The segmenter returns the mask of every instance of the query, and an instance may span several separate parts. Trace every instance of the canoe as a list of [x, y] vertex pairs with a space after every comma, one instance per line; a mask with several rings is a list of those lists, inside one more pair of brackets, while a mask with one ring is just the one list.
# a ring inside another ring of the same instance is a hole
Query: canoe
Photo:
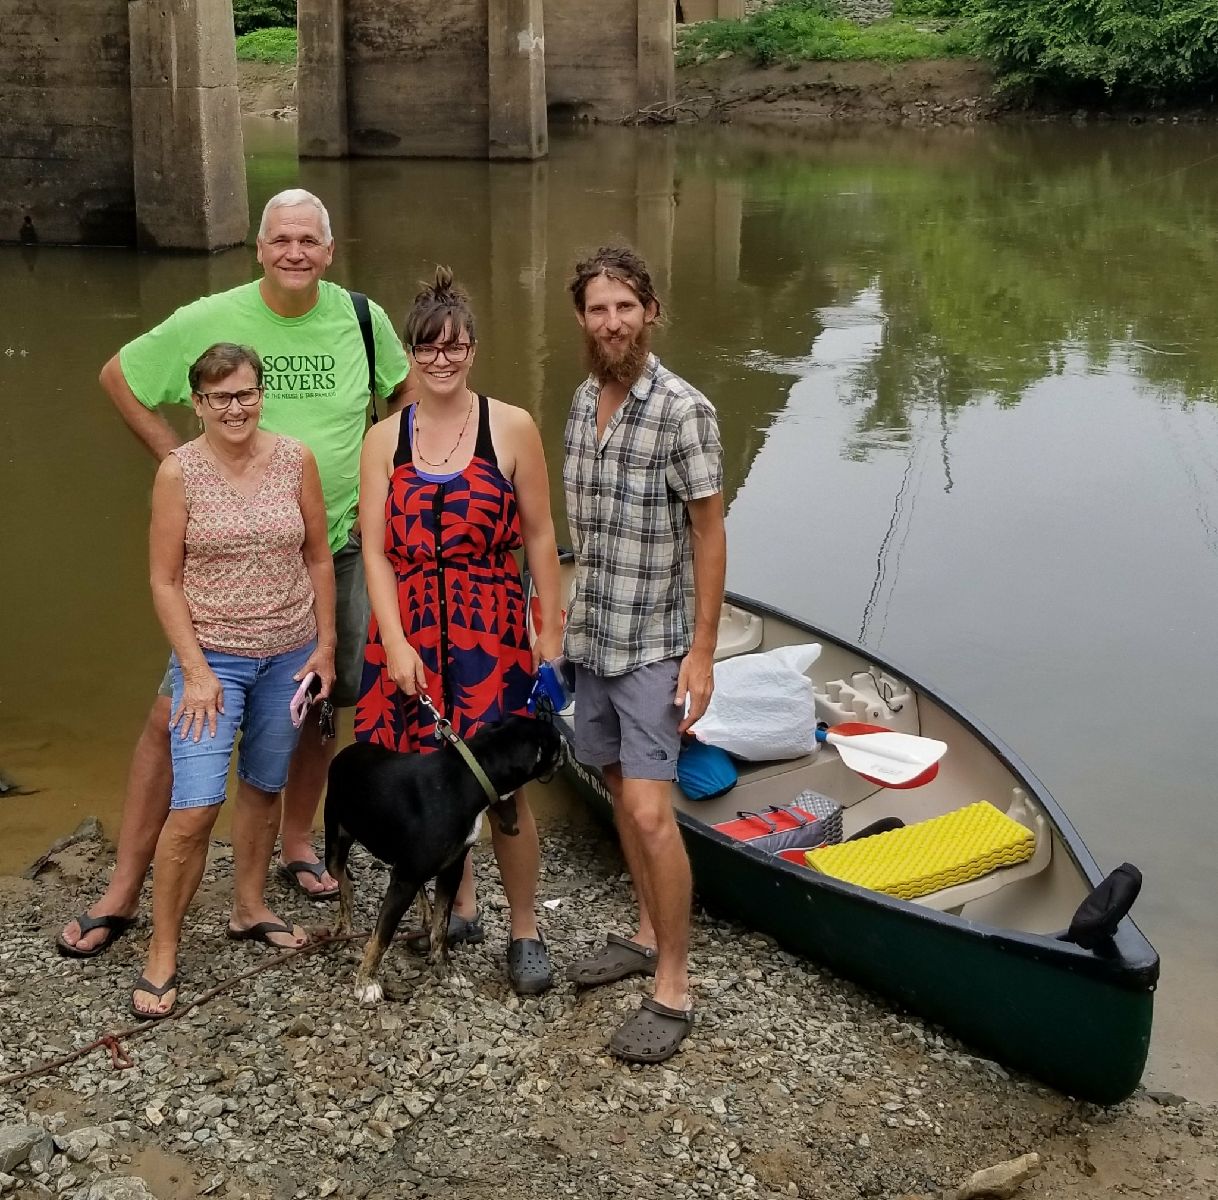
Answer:
[[[882, 994], [986, 1055], [1071, 1095], [1100, 1104], [1115, 1104], [1131, 1094], [1141, 1078], [1148, 1050], [1159, 959], [1128, 913], [1112, 921], [1111, 934], [1092, 949], [1062, 938], [1079, 906], [1105, 878], [1063, 810], [1017, 756], [993, 734], [933, 689], [874, 653], [804, 621], [732, 593], [723, 606], [717, 659], [815, 641], [823, 650], [806, 675], [812, 680], [817, 720], [832, 725], [863, 720], [899, 732], [941, 740], [949, 747], [932, 782], [903, 791], [880, 787], [847, 768], [833, 745], [820, 746], [816, 753], [778, 762], [737, 763], [739, 779], [735, 788], [717, 799], [690, 801], [673, 785], [676, 817], [690, 857], [696, 894], [708, 910], [775, 938], [783, 947]], [[986, 800], [1036, 833], [1036, 851], [1029, 860], [910, 901], [865, 888], [755, 848], [712, 827], [748, 812], [786, 805], [807, 788], [842, 804], [842, 837], [848, 839], [881, 818], [897, 816], [908, 826]], [[609, 795], [598, 772], [569, 758], [564, 770], [577, 791], [603, 819], [613, 820]], [[555, 718], [570, 743], [577, 698]]]

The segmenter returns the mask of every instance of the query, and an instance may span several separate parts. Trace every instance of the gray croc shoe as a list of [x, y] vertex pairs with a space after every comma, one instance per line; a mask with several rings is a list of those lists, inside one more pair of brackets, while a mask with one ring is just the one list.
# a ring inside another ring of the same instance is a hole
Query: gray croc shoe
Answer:
[[616, 1057], [632, 1063], [651, 1064], [668, 1061], [691, 1031], [694, 1023], [694, 1009], [676, 1010], [661, 1004], [652, 998], [643, 998], [641, 1007], [627, 1019], [611, 1038], [609, 1048]]
[[616, 981], [636, 974], [655, 975], [658, 954], [656, 950], [611, 932], [607, 935], [605, 947], [592, 957], [572, 963], [567, 970], [567, 978], [578, 987], [591, 987]]
[[507, 968], [509, 980], [514, 991], [519, 995], [536, 995], [548, 989], [554, 984], [554, 973], [544, 941], [540, 936], [536, 939], [517, 938], [510, 943], [507, 953]]
[[[478, 910], [473, 918], [465, 918], [453, 911], [450, 915], [446, 940], [449, 947], [461, 944], [481, 944], [485, 939], [485, 931], [481, 923], [481, 910]], [[404, 939], [409, 951], [424, 955], [430, 948], [430, 936], [428, 930], [417, 928], [407, 932]]]

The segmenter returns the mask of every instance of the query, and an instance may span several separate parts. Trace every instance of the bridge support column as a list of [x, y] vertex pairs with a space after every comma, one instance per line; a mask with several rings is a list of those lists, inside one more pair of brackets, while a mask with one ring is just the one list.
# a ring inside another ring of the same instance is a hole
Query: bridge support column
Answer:
[[638, 59], [638, 108], [672, 104], [675, 96], [675, 62], [673, 50], [675, 35], [675, 9], [671, 0], [638, 0], [637, 33]]
[[543, 23], [543, 0], [491, 0], [487, 10], [488, 30], [489, 107], [488, 117], [489, 157], [493, 159], [538, 159], [548, 154], [548, 146]]
[[745, 0], [681, 0], [680, 6], [684, 23], [692, 23], [715, 19], [742, 19], [745, 15]]
[[346, 0], [308, 0], [298, 5], [298, 148], [301, 157], [344, 158], [349, 151], [346, 54]]
[[232, 19], [231, 0], [131, 0], [129, 8], [133, 152], [138, 244], [141, 248], [215, 250], [244, 242], [249, 224]]

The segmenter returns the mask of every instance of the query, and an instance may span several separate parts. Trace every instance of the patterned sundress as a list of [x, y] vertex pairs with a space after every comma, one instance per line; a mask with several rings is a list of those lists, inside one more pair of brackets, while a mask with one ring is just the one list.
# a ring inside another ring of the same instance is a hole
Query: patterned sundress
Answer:
[[[490, 435], [487, 398], [479, 394], [477, 439], [471, 461], [462, 471], [449, 475], [427, 474], [413, 464], [414, 405], [403, 413], [386, 503], [385, 553], [395, 572], [403, 631], [424, 664], [429, 698], [463, 738], [504, 715], [525, 712], [533, 681], [523, 585], [512, 551], [523, 545], [513, 484], [500, 471]], [[404, 752], [436, 749], [434, 719], [416, 699], [401, 692], [388, 674], [375, 615], [370, 626], [361, 691], [355, 714], [355, 737]]]

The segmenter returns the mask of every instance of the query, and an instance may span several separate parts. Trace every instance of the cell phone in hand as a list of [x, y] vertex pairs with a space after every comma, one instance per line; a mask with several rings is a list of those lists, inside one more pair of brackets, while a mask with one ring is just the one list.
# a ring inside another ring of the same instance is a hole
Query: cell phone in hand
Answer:
[[290, 702], [290, 714], [293, 725], [297, 728], [301, 727], [309, 708], [317, 698], [321, 690], [322, 684], [320, 676], [315, 672], [309, 672], [301, 682], [295, 694]]

